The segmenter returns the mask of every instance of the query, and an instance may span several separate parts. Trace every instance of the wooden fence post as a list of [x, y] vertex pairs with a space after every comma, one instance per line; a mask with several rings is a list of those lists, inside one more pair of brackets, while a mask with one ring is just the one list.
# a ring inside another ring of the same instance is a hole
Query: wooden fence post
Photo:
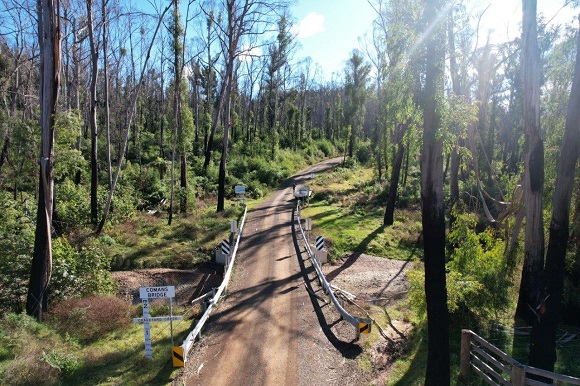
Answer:
[[471, 337], [472, 331], [463, 328], [462, 333], [461, 341], [460, 362], [460, 375], [462, 379], [467, 380], [469, 377], [471, 365], [470, 364], [470, 359]]
[[525, 366], [519, 363], [514, 363], [512, 366], [511, 381], [513, 386], [525, 386], [526, 377], [526, 373]]

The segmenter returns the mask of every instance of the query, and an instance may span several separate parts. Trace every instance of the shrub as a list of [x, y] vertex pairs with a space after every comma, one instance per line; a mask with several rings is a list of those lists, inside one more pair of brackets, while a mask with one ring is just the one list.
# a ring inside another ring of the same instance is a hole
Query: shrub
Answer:
[[57, 238], [53, 240], [53, 273], [50, 285], [50, 293], [57, 300], [62, 298], [66, 295], [81, 296], [110, 293], [115, 290], [114, 282], [110, 274], [110, 258], [106, 256], [102, 250], [96, 246], [84, 247], [79, 251], [75, 250], [65, 238]]
[[507, 265], [503, 256], [504, 242], [489, 228], [480, 233], [476, 232], [477, 217], [472, 214], [456, 215], [457, 218], [449, 235], [449, 243], [455, 247], [451, 251], [449, 261], [447, 265], [448, 272], [456, 272], [452, 275], [448, 275], [448, 292], [450, 311], [454, 311], [463, 306], [471, 312], [477, 314], [483, 319], [491, 316], [504, 309], [508, 303], [508, 290], [511, 282], [507, 276]]
[[30, 256], [32, 255], [34, 239], [34, 225], [35, 209], [34, 200], [27, 200], [20, 202], [13, 200], [7, 192], [0, 192], [0, 315], [8, 311], [17, 312], [22, 311], [25, 302], [30, 271]]
[[[471, 214], [456, 214], [456, 220], [449, 236], [449, 243], [454, 247], [449, 253], [450, 257], [446, 267], [447, 290], [449, 311], [459, 317], [474, 316], [478, 318], [475, 322], [482, 322], [494, 316], [509, 304], [508, 295], [510, 281], [507, 275], [507, 267], [503, 254], [504, 247], [503, 242], [488, 229], [478, 234], [475, 229], [476, 223], [476, 216]], [[424, 313], [426, 309], [424, 294], [424, 271], [419, 268], [409, 273], [411, 303], [419, 314]]]
[[324, 155], [325, 157], [329, 157], [335, 154], [336, 154], [336, 150], [334, 146], [329, 140], [325, 139], [316, 139], [318, 140], [314, 141], [315, 144], [320, 150]]
[[55, 306], [48, 314], [48, 322], [63, 336], [67, 335], [73, 337], [81, 342], [88, 343], [95, 341], [103, 335], [130, 325], [131, 320], [129, 316], [132, 308], [129, 302], [120, 299], [113, 296], [96, 296], [85, 298], [76, 298], [63, 301]]
[[356, 158], [358, 162], [364, 165], [364, 164], [368, 164], [369, 162], [372, 158], [372, 153], [373, 153], [370, 141], [360, 142], [359, 146], [356, 151]]
[[82, 185], [78, 185], [68, 179], [55, 186], [55, 201], [58, 203], [56, 208], [58, 212], [55, 221], [57, 221], [60, 228], [64, 233], [87, 223], [88, 217], [88, 213], [90, 213], [89, 202], [90, 195], [88, 190], [88, 186]]

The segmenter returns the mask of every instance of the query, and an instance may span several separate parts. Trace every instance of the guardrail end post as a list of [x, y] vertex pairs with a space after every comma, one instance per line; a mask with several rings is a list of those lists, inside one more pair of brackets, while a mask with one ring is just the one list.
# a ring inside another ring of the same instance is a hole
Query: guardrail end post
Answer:
[[472, 332], [464, 328], [462, 331], [461, 341], [460, 362], [460, 375], [463, 380], [467, 380], [469, 378], [471, 366], [470, 363], [471, 336]]

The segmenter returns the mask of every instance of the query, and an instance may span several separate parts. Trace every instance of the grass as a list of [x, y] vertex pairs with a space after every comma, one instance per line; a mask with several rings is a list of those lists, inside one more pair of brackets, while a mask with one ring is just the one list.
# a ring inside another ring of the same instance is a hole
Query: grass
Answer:
[[[164, 385], [170, 383], [180, 371], [173, 368], [171, 358], [171, 339], [169, 322], [151, 323], [152, 360], [145, 357], [143, 325], [134, 323], [127, 327], [119, 328], [90, 343], [81, 343], [67, 334], [59, 334], [55, 332], [55, 325], [50, 322], [40, 324], [25, 316], [10, 314], [3, 320], [0, 329], [0, 341], [3, 347], [0, 353], [0, 376], [7, 384], [20, 385], [28, 384], [51, 385], [55, 384], [98, 385]], [[173, 322], [174, 345], [180, 345], [193, 326], [195, 320], [185, 319]], [[175, 307], [174, 314], [184, 314], [186, 310]], [[133, 307], [134, 317], [140, 312], [140, 307]]]
[[100, 239], [105, 251], [112, 259], [112, 269], [117, 270], [126, 270], [138, 268], [153, 268], [157, 267], [172, 268], [190, 268], [200, 263], [210, 260], [214, 249], [218, 245], [220, 240], [229, 236], [230, 221], [239, 218], [243, 211], [242, 207], [238, 205], [232, 205], [222, 213], [216, 213], [214, 205], [197, 208], [193, 214], [175, 216], [172, 226], [167, 226], [167, 218], [141, 213], [130, 220], [115, 227]]
[[313, 234], [324, 236], [330, 259], [336, 259], [347, 254], [358, 252], [399, 260], [405, 260], [416, 257], [417, 245], [421, 232], [421, 222], [420, 213], [410, 210], [398, 209], [395, 214], [396, 220], [392, 227], [383, 227], [384, 204], [381, 200], [382, 187], [373, 183], [373, 171], [369, 169], [357, 169], [355, 174], [353, 170], [340, 168], [330, 173], [316, 177], [310, 184], [314, 193], [309, 205], [302, 212], [302, 218], [312, 217]]

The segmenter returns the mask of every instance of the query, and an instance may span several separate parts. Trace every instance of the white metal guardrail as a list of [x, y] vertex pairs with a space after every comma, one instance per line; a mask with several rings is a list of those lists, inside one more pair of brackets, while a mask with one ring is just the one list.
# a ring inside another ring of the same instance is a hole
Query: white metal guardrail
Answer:
[[183, 362], [187, 361], [187, 356], [197, 336], [200, 335], [201, 330], [222, 295], [227, 287], [235, 260], [247, 213], [247, 206], [244, 205], [245, 207], [234, 248], [232, 253], [230, 262], [225, 273], [222, 283], [209, 303], [203, 315], [194, 328], [188, 335], [181, 345], [183, 352]]
[[337, 299], [330, 285], [326, 279], [310, 246], [303, 229], [300, 219], [300, 202], [298, 202], [296, 210], [298, 223], [302, 237], [305, 242], [306, 248], [312, 262], [316, 270], [320, 282], [324, 289], [325, 293], [327, 293], [333, 304], [343, 319], [355, 327], [357, 339], [360, 335], [361, 329], [368, 329], [371, 327], [366, 320], [361, 320], [349, 314], [342, 306]]

